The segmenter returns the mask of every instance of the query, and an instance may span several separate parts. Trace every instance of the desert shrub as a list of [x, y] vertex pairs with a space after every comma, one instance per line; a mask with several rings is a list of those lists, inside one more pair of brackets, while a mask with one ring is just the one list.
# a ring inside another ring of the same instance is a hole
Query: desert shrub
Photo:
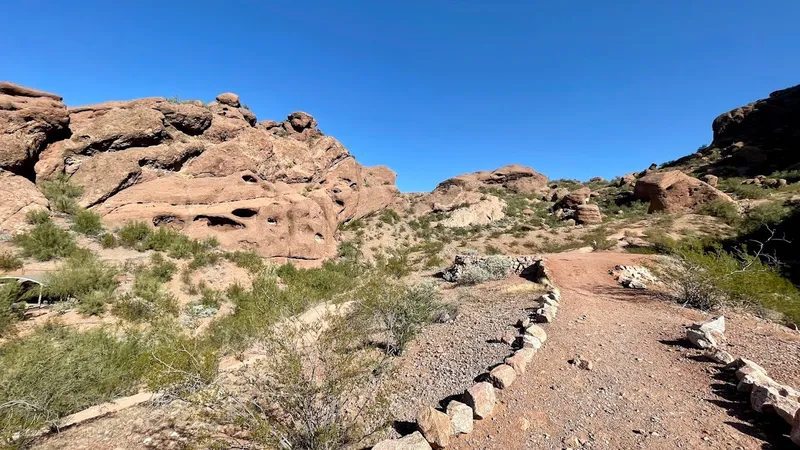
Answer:
[[16, 431], [27, 428], [36, 429], [66, 415], [96, 404], [135, 392], [141, 369], [134, 363], [142, 356], [142, 346], [138, 336], [128, 334], [117, 337], [103, 330], [77, 332], [56, 324], [49, 324], [38, 328], [34, 334], [24, 339], [15, 339], [5, 344], [0, 352], [0, 407], [0, 436], [7, 438]]
[[743, 178], [733, 177], [729, 178], [721, 178], [718, 182], [718, 188], [724, 192], [735, 195], [737, 198], [744, 199], [761, 199], [767, 197], [770, 191], [759, 185], [751, 184], [742, 184]]
[[385, 338], [385, 351], [387, 355], [399, 355], [421, 330], [423, 326], [433, 321], [433, 314], [440, 307], [438, 291], [433, 283], [427, 283], [409, 287], [377, 277], [373, 277], [358, 291], [359, 305], [359, 314], [367, 328], [371, 324], [378, 324], [377, 333]]
[[257, 273], [264, 268], [264, 257], [253, 251], [237, 251], [233, 252], [224, 253], [225, 258], [232, 262], [237, 266], [245, 269], [252, 273]]
[[37, 225], [52, 221], [52, 219], [49, 211], [44, 209], [37, 209], [26, 212], [26, 222], [31, 225]]
[[488, 244], [485, 247], [485, 252], [489, 255], [500, 255], [504, 252], [494, 245]]
[[715, 199], [705, 204], [699, 209], [699, 213], [719, 218], [731, 225], [736, 223], [740, 219], [740, 215], [735, 204], [729, 201], [719, 199]]
[[397, 212], [392, 209], [387, 208], [383, 210], [379, 218], [381, 222], [391, 225], [395, 224], [400, 222], [401, 218]]
[[460, 284], [472, 285], [482, 283], [487, 281], [503, 279], [507, 277], [514, 266], [515, 262], [512, 258], [499, 255], [491, 255], [484, 258], [478, 259], [472, 264], [467, 266], [462, 272], [460, 277], [457, 282]]
[[413, 270], [413, 265], [410, 261], [410, 250], [406, 248], [402, 249], [391, 249], [385, 254], [382, 253], [375, 256], [375, 261], [379, 271], [399, 279], [409, 274]]
[[79, 209], [77, 199], [82, 195], [83, 191], [82, 187], [74, 185], [67, 175], [63, 174], [53, 180], [41, 182], [40, 187], [45, 197], [50, 201], [51, 208], [52, 210], [68, 214], [75, 214]]
[[263, 335], [270, 325], [281, 318], [304, 312], [311, 304], [321, 301], [339, 301], [343, 293], [351, 291], [359, 282], [359, 276], [363, 274], [364, 268], [349, 261], [335, 262], [327, 261], [320, 268], [300, 269], [291, 264], [285, 264], [275, 269], [267, 267], [255, 276], [249, 289], [237, 284], [230, 287], [227, 291], [227, 297], [235, 306], [234, 313], [220, 318], [211, 325], [210, 337], [220, 348], [240, 349], [248, 342]]
[[113, 302], [111, 310], [113, 314], [122, 319], [135, 323], [145, 322], [153, 318], [155, 313], [153, 305], [140, 298], [130, 294], [126, 294], [119, 297]]
[[0, 253], [0, 271], [8, 271], [18, 269], [23, 266], [22, 260], [18, 256], [13, 253], [9, 252]]
[[110, 249], [118, 247], [120, 244], [118, 239], [113, 233], [107, 232], [102, 237], [100, 241], [101, 245], [104, 249]]
[[119, 317], [134, 323], [147, 321], [168, 316], [178, 317], [179, 311], [175, 297], [168, 291], [163, 288], [164, 278], [164, 271], [154, 270], [150, 267], [139, 267], [135, 272], [135, 277], [130, 293], [118, 297], [112, 306], [112, 312]]
[[102, 232], [103, 228], [102, 221], [100, 215], [94, 212], [82, 209], [76, 212], [72, 219], [72, 230], [79, 233], [89, 236], [97, 236]]
[[114, 296], [113, 292], [107, 291], [93, 291], [82, 297], [78, 303], [76, 308], [79, 313], [86, 316], [97, 316], [101, 315], [105, 312], [107, 304], [114, 302]]
[[800, 181], [800, 170], [796, 169], [792, 170], [777, 171], [770, 174], [769, 178], [780, 179], [786, 179], [790, 183], [794, 183]]
[[339, 244], [338, 249], [338, 256], [341, 258], [351, 260], [356, 260], [360, 259], [361, 255], [361, 251], [358, 242], [352, 241], [344, 241]]
[[151, 265], [147, 269], [153, 277], [159, 280], [163, 283], [171, 280], [177, 269], [176, 264], [166, 259], [159, 253], [154, 253], [151, 257]]
[[60, 257], [64, 257], [68, 256], [75, 251], [77, 247], [72, 237], [68, 232], [63, 230], [52, 222], [48, 221], [37, 225], [27, 233], [19, 234], [14, 237], [14, 241], [22, 250], [22, 255], [26, 257], [32, 257], [41, 261], [45, 261]]
[[307, 344], [301, 337], [321, 326], [316, 323], [305, 326], [291, 327], [285, 335], [270, 337], [264, 346], [272, 357], [248, 371], [246, 391], [253, 394], [227, 403], [239, 406], [230, 412], [232, 421], [242, 424], [250, 433], [254, 441], [270, 448], [335, 449], [368, 447], [365, 438], [373, 435], [388, 424], [388, 405], [385, 384], [387, 368], [386, 359], [370, 352], [354, 350], [353, 343], [361, 340], [360, 332], [339, 320], [317, 339]]
[[356, 231], [364, 228], [366, 223], [361, 219], [354, 219], [339, 225], [339, 229], [342, 231]]
[[145, 241], [152, 232], [150, 227], [145, 222], [128, 222], [119, 229], [117, 233], [121, 245], [127, 248], [135, 248], [140, 244]]
[[217, 350], [208, 339], [188, 336], [171, 327], [158, 327], [148, 337], [148, 352], [142, 359], [142, 365], [147, 368], [143, 379], [151, 390], [158, 391], [165, 389], [172, 395], [190, 394], [204, 387], [213, 381], [217, 373], [218, 367], [218, 355]]
[[739, 231], [744, 234], [753, 232], [765, 226], [772, 226], [783, 221], [793, 213], [793, 208], [786, 206], [780, 202], [768, 202], [756, 206], [746, 211]]
[[665, 279], [669, 281], [679, 301], [701, 309], [707, 309], [730, 305], [753, 307], [772, 310], [781, 313], [790, 323], [800, 323], [800, 293], [792, 283], [782, 277], [778, 268], [769, 264], [756, 255], [747, 253], [747, 247], [742, 247], [732, 252], [725, 251], [718, 243], [710, 242], [686, 241], [673, 248], [672, 254], [678, 258], [682, 264], [665, 271]]
[[15, 279], [0, 283], [0, 337], [10, 334], [13, 330], [13, 325], [18, 321], [22, 319], [24, 315], [25, 305], [21, 300], [23, 297], [23, 288]]
[[62, 263], [55, 272], [48, 274], [45, 281], [45, 292], [48, 297], [60, 299], [76, 298], [82, 302], [84, 297], [96, 291], [102, 292], [110, 296], [118, 285], [116, 278], [118, 272], [116, 268], [103, 262], [88, 251], [79, 251]]

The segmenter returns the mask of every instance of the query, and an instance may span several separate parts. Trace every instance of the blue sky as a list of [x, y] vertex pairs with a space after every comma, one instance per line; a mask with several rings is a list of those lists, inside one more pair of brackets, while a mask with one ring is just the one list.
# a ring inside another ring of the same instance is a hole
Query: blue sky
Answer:
[[460, 173], [491, 169], [510, 163], [526, 164], [553, 178], [611, 177], [682, 156], [711, 141], [711, 121], [720, 113], [800, 82], [800, 34], [796, 21], [800, 14], [800, 2], [793, 0], [558, 1], [414, 0], [400, 2], [343, 0], [324, 2], [138, 0], [134, 2], [20, 0], [2, 6], [7, 18], [0, 41], [0, 78], [61, 94], [69, 106], [152, 95], [209, 100], [222, 91], [236, 92], [261, 119], [280, 119], [296, 109], [314, 114], [324, 132], [336, 136], [365, 165], [385, 164], [398, 172], [398, 186], [404, 191], [430, 190], [440, 181]]

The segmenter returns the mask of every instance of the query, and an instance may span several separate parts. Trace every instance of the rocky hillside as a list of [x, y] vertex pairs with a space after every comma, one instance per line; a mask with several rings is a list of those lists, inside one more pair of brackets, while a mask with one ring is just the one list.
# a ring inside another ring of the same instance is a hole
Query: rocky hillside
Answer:
[[254, 250], [264, 256], [315, 261], [336, 255], [336, 226], [387, 206], [398, 192], [394, 184], [395, 174], [386, 167], [363, 168], [339, 141], [322, 133], [311, 115], [296, 111], [281, 122], [261, 121], [232, 93], [219, 94], [214, 102], [182, 101], [157, 97], [67, 108], [59, 96], [4, 82], [0, 84], [0, 171], [3, 181], [0, 229], [4, 233], [14, 233], [24, 226], [25, 212], [48, 205], [34, 183], [65, 177], [83, 188], [79, 204], [101, 214], [105, 223], [112, 227], [130, 221], [143, 221], [156, 227], [169, 226], [195, 238], [216, 237], [225, 247]]
[[672, 164], [704, 173], [712, 173], [716, 175], [753, 177], [780, 171], [800, 169], [800, 154], [797, 149], [800, 148], [800, 85], [770, 93], [769, 97], [732, 110], [722, 114], [713, 121], [713, 142], [696, 153], [680, 159]]

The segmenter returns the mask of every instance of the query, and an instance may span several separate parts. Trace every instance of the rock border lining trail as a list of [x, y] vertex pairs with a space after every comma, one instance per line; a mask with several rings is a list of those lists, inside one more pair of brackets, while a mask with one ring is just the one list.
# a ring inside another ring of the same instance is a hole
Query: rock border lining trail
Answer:
[[[449, 445], [450, 439], [459, 434], [468, 434], [474, 430], [474, 420], [485, 420], [493, 415], [497, 401], [497, 390], [503, 391], [509, 388], [524, 374], [536, 353], [547, 342], [547, 332], [538, 324], [550, 324], [556, 319], [561, 299], [560, 289], [553, 283], [544, 258], [525, 256], [516, 259], [517, 265], [511, 271], [516, 274], [530, 274], [535, 276], [537, 281], [548, 288], [546, 293], [538, 298], [533, 306], [526, 310], [533, 311], [517, 321], [518, 332], [514, 344], [516, 350], [488, 372], [476, 377], [477, 382], [465, 390], [460, 399], [441, 400], [440, 405], [446, 405], [443, 412], [427, 406], [420, 409], [416, 422], [418, 431], [398, 439], [386, 439], [374, 445], [373, 450], [419, 450], [435, 448], [444, 448]], [[464, 263], [464, 256], [456, 257], [454, 267]], [[439, 413], [433, 415], [432, 410]]]

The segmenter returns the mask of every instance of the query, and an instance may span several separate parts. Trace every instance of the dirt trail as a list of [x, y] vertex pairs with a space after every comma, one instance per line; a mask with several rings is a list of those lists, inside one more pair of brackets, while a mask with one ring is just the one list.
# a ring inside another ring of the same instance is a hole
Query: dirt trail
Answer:
[[[601, 252], [588, 254], [570, 253], [549, 255], [548, 260], [554, 279], [562, 291], [562, 306], [555, 324], [546, 326], [550, 340], [534, 359], [533, 366], [517, 383], [501, 395], [501, 405], [492, 419], [477, 423], [474, 433], [457, 438], [453, 449], [548, 449], [577, 448], [610, 449], [740, 449], [791, 448], [785, 424], [765, 419], [751, 411], [746, 401], [711, 364], [698, 360], [700, 352], [684, 347], [679, 341], [685, 325], [708, 318], [704, 314], [658, 299], [652, 292], [630, 290], [619, 287], [607, 272], [616, 264], [634, 264], [646, 262], [646, 258], [637, 255]], [[777, 380], [800, 386], [800, 334], [746, 315], [726, 314], [729, 329], [728, 344], [733, 355], [750, 357], [763, 364]], [[579, 354], [595, 363], [592, 371], [572, 367], [567, 361]]]

